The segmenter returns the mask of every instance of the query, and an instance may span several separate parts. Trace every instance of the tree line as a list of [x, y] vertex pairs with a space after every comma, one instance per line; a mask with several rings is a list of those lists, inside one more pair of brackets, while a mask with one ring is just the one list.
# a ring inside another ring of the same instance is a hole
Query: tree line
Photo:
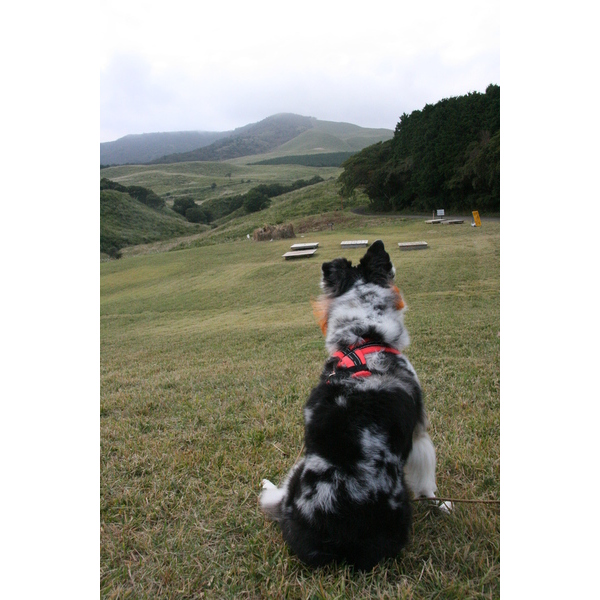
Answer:
[[443, 207], [454, 210], [485, 210], [498, 213], [500, 209], [500, 86], [491, 84], [484, 94], [475, 92], [462, 96], [445, 99], [434, 105], [427, 105], [422, 109], [401, 116], [392, 139], [367, 147], [343, 163], [344, 170], [339, 179], [341, 195], [348, 197], [357, 189], [363, 189], [368, 196], [373, 209], [379, 211], [408, 210], [421, 212]]
[[107, 178], [101, 178], [100, 185], [100, 189], [103, 190], [110, 189], [129, 194], [133, 198], [152, 208], [159, 209], [165, 207], [165, 201], [152, 190], [139, 186], [124, 186]]

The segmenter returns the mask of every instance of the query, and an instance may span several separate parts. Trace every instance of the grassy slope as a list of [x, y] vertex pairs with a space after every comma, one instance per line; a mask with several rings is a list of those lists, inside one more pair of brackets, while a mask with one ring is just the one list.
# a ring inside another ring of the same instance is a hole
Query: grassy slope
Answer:
[[[299, 179], [309, 179], [318, 174], [325, 179], [338, 177], [343, 169], [328, 167], [306, 167], [298, 165], [278, 165], [252, 166], [245, 163], [257, 160], [257, 156], [225, 162], [195, 162], [148, 166], [125, 166], [103, 169], [101, 175], [124, 185], [140, 185], [151, 189], [163, 198], [168, 193], [167, 202], [182, 196], [189, 196], [198, 202], [223, 195], [243, 194], [260, 183], [269, 183], [278, 182], [288, 184]], [[210, 187], [214, 182], [217, 186], [214, 190]], [[261, 154], [260, 159], [266, 157]]]
[[364, 128], [348, 123], [338, 123], [325, 121], [321, 121], [318, 125], [318, 131], [339, 137], [350, 150], [360, 150], [368, 146], [384, 140], [391, 139], [394, 133], [393, 130], [385, 129], [374, 129]]
[[119, 247], [126, 245], [140, 244], [197, 232], [202, 229], [198, 226], [187, 222], [180, 218], [172, 211], [167, 209], [159, 210], [152, 209], [132, 198], [127, 194], [113, 190], [101, 190], [100, 195], [100, 203], [101, 225], [100, 235], [101, 247], [113, 245]]
[[310, 154], [318, 152], [325, 152], [348, 151], [353, 150], [345, 141], [334, 135], [321, 131], [313, 129], [305, 132], [281, 146], [277, 150], [277, 154], [285, 155], [304, 154]]
[[341, 139], [345, 140], [360, 137], [367, 139], [377, 138], [378, 139], [387, 139], [393, 137], [393, 129], [377, 129], [361, 127], [350, 123], [327, 121], [318, 121], [315, 126], [318, 130], [335, 135]]
[[[342, 567], [310, 571], [288, 553], [277, 527], [265, 521], [256, 505], [262, 476], [278, 481], [293, 463], [302, 445], [302, 407], [326, 357], [321, 334], [311, 315], [310, 298], [317, 296], [321, 261], [339, 256], [340, 241], [356, 236], [384, 240], [398, 271], [397, 279], [409, 308], [406, 320], [413, 342], [407, 353], [421, 378], [438, 456], [438, 485], [443, 496], [499, 499], [499, 223], [484, 223], [483, 228], [427, 226], [421, 221], [358, 218], [345, 227], [313, 236], [321, 244], [316, 258], [293, 263], [281, 259], [290, 241], [223, 243], [176, 252], [130, 258], [101, 265], [101, 588], [103, 597], [168, 598], [461, 598], [499, 597], [499, 510], [485, 505], [459, 505], [453, 514], [444, 517], [422, 504], [416, 504], [412, 542], [397, 559], [388, 561], [369, 574], [353, 573]], [[422, 239], [429, 241], [430, 250], [400, 253], [394, 244]], [[346, 250], [347, 257], [356, 262], [365, 250]]]
[[[260, 158], [273, 158], [286, 155], [311, 154], [322, 152], [357, 151], [375, 143], [393, 137], [393, 131], [381, 129], [365, 129], [350, 124], [323, 122], [319, 121], [315, 128], [304, 132], [271, 152], [265, 154]], [[257, 161], [258, 157], [253, 157], [253, 162]]]

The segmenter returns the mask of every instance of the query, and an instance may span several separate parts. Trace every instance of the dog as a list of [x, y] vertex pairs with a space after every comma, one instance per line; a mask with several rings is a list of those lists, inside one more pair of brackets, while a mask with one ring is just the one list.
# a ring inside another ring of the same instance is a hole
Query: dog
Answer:
[[356, 267], [343, 257], [322, 264], [321, 296], [315, 303], [315, 314], [319, 318], [330, 357], [325, 363], [318, 385], [313, 389], [303, 410], [305, 432], [304, 455], [291, 469], [279, 488], [263, 479], [259, 505], [267, 517], [279, 523], [284, 539], [295, 554], [307, 565], [317, 567], [332, 562], [345, 563], [360, 570], [370, 570], [383, 559], [396, 556], [408, 541], [411, 523], [411, 496], [436, 498], [436, 453], [427, 430], [428, 425], [419, 381], [413, 366], [402, 352], [409, 344], [409, 336], [404, 324], [404, 301], [394, 282], [396, 272], [382, 241], [378, 240], [371, 245]]

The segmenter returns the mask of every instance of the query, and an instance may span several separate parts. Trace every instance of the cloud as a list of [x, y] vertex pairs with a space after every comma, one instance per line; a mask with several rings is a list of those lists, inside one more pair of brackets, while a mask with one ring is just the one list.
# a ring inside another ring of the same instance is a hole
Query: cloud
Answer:
[[353, 122], [362, 126], [394, 128], [400, 115], [446, 97], [484, 89], [490, 83], [499, 83], [499, 26], [496, 22], [498, 3], [465, 2], [463, 8], [436, 3], [431, 10], [375, 1], [359, 14], [346, 4], [310, 2], [286, 8], [270, 2], [224, 4], [190, 11], [177, 1], [166, 10], [156, 4], [112, 3], [106, 24], [107, 36], [101, 63], [101, 141], [106, 141], [130, 133], [199, 129], [204, 130], [226, 130], [254, 122], [278, 112], [293, 112], [328, 120]]

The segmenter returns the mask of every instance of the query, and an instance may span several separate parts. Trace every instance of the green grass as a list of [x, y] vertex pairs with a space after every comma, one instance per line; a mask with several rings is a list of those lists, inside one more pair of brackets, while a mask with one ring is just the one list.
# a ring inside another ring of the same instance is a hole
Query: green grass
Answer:
[[316, 151], [338, 152], [359, 151], [365, 147], [386, 139], [390, 139], [393, 135], [392, 131], [374, 130], [363, 131], [350, 129], [341, 135], [335, 127], [329, 128], [325, 126], [321, 128], [308, 130], [282, 145], [268, 155], [281, 156], [289, 154], [310, 154]]
[[[278, 482], [292, 465], [302, 446], [302, 407], [326, 357], [322, 337], [311, 313], [310, 299], [319, 294], [320, 263], [340, 255], [340, 241], [353, 237], [384, 240], [397, 269], [397, 280], [409, 309], [405, 319], [413, 341], [407, 352], [421, 379], [438, 456], [438, 485], [443, 496], [499, 500], [499, 223], [484, 223], [482, 228], [429, 226], [420, 221], [355, 216], [348, 224], [310, 236], [321, 243], [315, 258], [289, 263], [280, 258], [292, 242], [221, 241], [185, 250], [126, 258], [101, 265], [101, 594], [103, 598], [499, 598], [499, 509], [492, 505], [460, 504], [451, 515], [442, 515], [422, 503], [416, 503], [411, 544], [396, 558], [379, 565], [372, 573], [358, 574], [340, 565], [311, 571], [289, 553], [276, 526], [265, 520], [256, 505], [262, 477]], [[428, 240], [430, 250], [400, 253], [397, 241]], [[365, 249], [346, 250], [347, 257], [357, 262]]]
[[309, 154], [318, 151], [338, 152], [341, 151], [347, 152], [353, 150], [353, 148], [337, 136], [333, 134], [318, 130], [313, 129], [303, 132], [303, 133], [282, 145], [277, 150], [277, 154]]
[[318, 153], [298, 155], [287, 155], [259, 161], [251, 164], [264, 165], [274, 165], [293, 164], [311, 166], [340, 166], [355, 153], [353, 152], [318, 152]]

